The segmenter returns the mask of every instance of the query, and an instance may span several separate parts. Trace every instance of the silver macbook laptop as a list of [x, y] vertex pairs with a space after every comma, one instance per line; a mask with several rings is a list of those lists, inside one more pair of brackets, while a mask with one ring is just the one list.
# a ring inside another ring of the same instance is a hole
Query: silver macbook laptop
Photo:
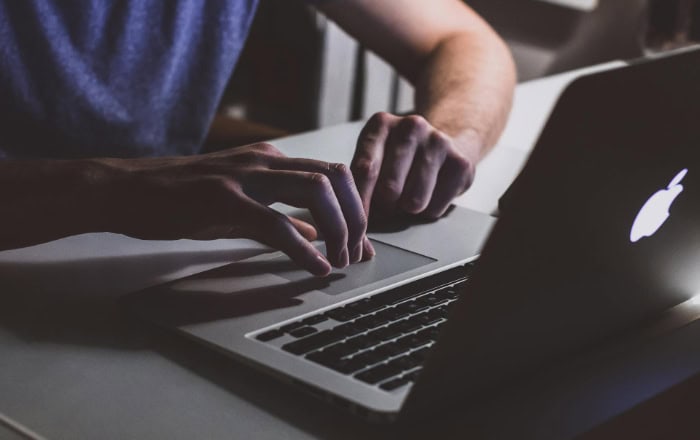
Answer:
[[128, 302], [139, 315], [301, 386], [367, 417], [388, 419], [428, 412], [460, 400], [473, 399], [547, 363], [595, 344], [643, 322], [700, 292], [700, 214], [697, 202], [700, 189], [700, 130], [696, 121], [700, 111], [700, 52], [695, 51], [586, 77], [573, 83], [562, 96], [527, 165], [505, 199], [497, 225], [490, 217], [457, 207], [437, 223], [396, 225], [370, 234], [378, 255], [373, 259], [319, 279], [306, 274], [280, 253], [267, 254], [130, 295]]

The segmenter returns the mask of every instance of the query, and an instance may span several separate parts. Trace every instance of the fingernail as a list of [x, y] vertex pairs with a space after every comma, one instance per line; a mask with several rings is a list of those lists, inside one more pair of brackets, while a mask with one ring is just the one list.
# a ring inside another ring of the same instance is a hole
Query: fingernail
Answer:
[[338, 267], [342, 268], [347, 267], [349, 263], [349, 257], [347, 247], [344, 247], [341, 252], [340, 254], [339, 261], [340, 266]]
[[318, 264], [314, 265], [316, 266], [313, 271], [313, 274], [320, 277], [324, 277], [330, 274], [332, 267], [328, 260], [321, 255], [317, 255], [317, 260]]
[[358, 243], [354, 248], [352, 254], [352, 258], [351, 260], [353, 264], [356, 263], [360, 262], [362, 258], [362, 253], [363, 243]]

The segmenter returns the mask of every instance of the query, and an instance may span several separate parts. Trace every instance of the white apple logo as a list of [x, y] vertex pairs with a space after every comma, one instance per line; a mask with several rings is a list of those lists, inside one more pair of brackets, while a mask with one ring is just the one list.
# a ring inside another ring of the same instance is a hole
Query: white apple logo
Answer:
[[677, 197], [681, 194], [684, 189], [680, 183], [686, 175], [688, 170], [684, 169], [675, 176], [666, 189], [662, 189], [649, 198], [637, 215], [632, 227], [630, 235], [630, 240], [634, 243], [645, 237], [650, 237], [665, 223], [669, 216], [669, 209]]

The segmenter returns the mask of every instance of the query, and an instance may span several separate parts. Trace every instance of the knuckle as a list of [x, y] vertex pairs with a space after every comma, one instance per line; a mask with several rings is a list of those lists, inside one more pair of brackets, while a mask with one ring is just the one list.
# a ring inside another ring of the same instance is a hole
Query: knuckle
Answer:
[[255, 164], [260, 163], [263, 157], [260, 151], [246, 151], [237, 155], [236, 158], [237, 162], [244, 164]]
[[264, 142], [256, 144], [256, 148], [260, 151], [271, 155], [281, 155], [281, 153], [275, 146], [271, 144], [266, 142]]
[[471, 174], [473, 167], [472, 163], [467, 159], [461, 156], [459, 156], [457, 160], [457, 165], [460, 170], [461, 171], [465, 174]]
[[364, 126], [358, 140], [358, 147], [365, 148], [373, 145], [380, 141], [384, 136], [388, 129], [391, 125], [393, 116], [384, 112], [380, 112], [373, 115]]
[[357, 160], [353, 165], [353, 174], [358, 178], [364, 180], [377, 180], [379, 173], [379, 167], [371, 160], [366, 158]]
[[402, 142], [416, 142], [420, 136], [421, 138], [427, 127], [427, 122], [422, 117], [415, 115], [404, 117], [398, 127], [397, 132], [398, 140]]
[[235, 186], [233, 182], [224, 177], [209, 177], [199, 181], [197, 186], [200, 193], [200, 195], [206, 194], [210, 194], [215, 197], [228, 198], [234, 191]]
[[402, 124], [405, 129], [413, 131], [420, 131], [428, 127], [429, 124], [425, 118], [419, 115], [410, 115], [403, 118]]
[[427, 143], [423, 144], [421, 149], [420, 149], [422, 161], [429, 165], [436, 165], [442, 163], [452, 149], [450, 141], [443, 135], [437, 132], [432, 132]]
[[386, 125], [390, 123], [393, 117], [392, 115], [386, 112], [377, 112], [372, 116], [368, 122], [368, 124], [375, 128], [380, 127]]
[[378, 130], [369, 130], [362, 133], [362, 134], [358, 140], [357, 145], [358, 151], [366, 152], [364, 154], [370, 154], [375, 145], [382, 143], [384, 139], [384, 135]]
[[392, 179], [388, 179], [383, 182], [381, 186], [383, 194], [387, 197], [391, 199], [396, 199], [400, 194], [402, 189], [400, 184], [396, 180]]
[[432, 148], [436, 150], [443, 151], [448, 151], [451, 147], [452, 143], [450, 139], [444, 134], [437, 130], [432, 130], [429, 136], [428, 141], [428, 145]]
[[471, 171], [472, 165], [471, 161], [465, 157], [459, 154], [454, 154], [450, 159], [451, 164], [456, 170], [462, 174], [466, 173]]
[[473, 164], [467, 159], [460, 155], [458, 155], [454, 160], [454, 165], [458, 173], [461, 190], [463, 191], [470, 187], [473, 181], [474, 175], [474, 171]]

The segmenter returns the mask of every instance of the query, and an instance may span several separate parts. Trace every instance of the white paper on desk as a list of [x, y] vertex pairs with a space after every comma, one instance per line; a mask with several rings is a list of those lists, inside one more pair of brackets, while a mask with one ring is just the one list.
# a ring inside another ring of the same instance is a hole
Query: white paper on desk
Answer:
[[562, 6], [584, 11], [591, 11], [595, 9], [598, 5], [598, 0], [537, 0], [555, 4]]

